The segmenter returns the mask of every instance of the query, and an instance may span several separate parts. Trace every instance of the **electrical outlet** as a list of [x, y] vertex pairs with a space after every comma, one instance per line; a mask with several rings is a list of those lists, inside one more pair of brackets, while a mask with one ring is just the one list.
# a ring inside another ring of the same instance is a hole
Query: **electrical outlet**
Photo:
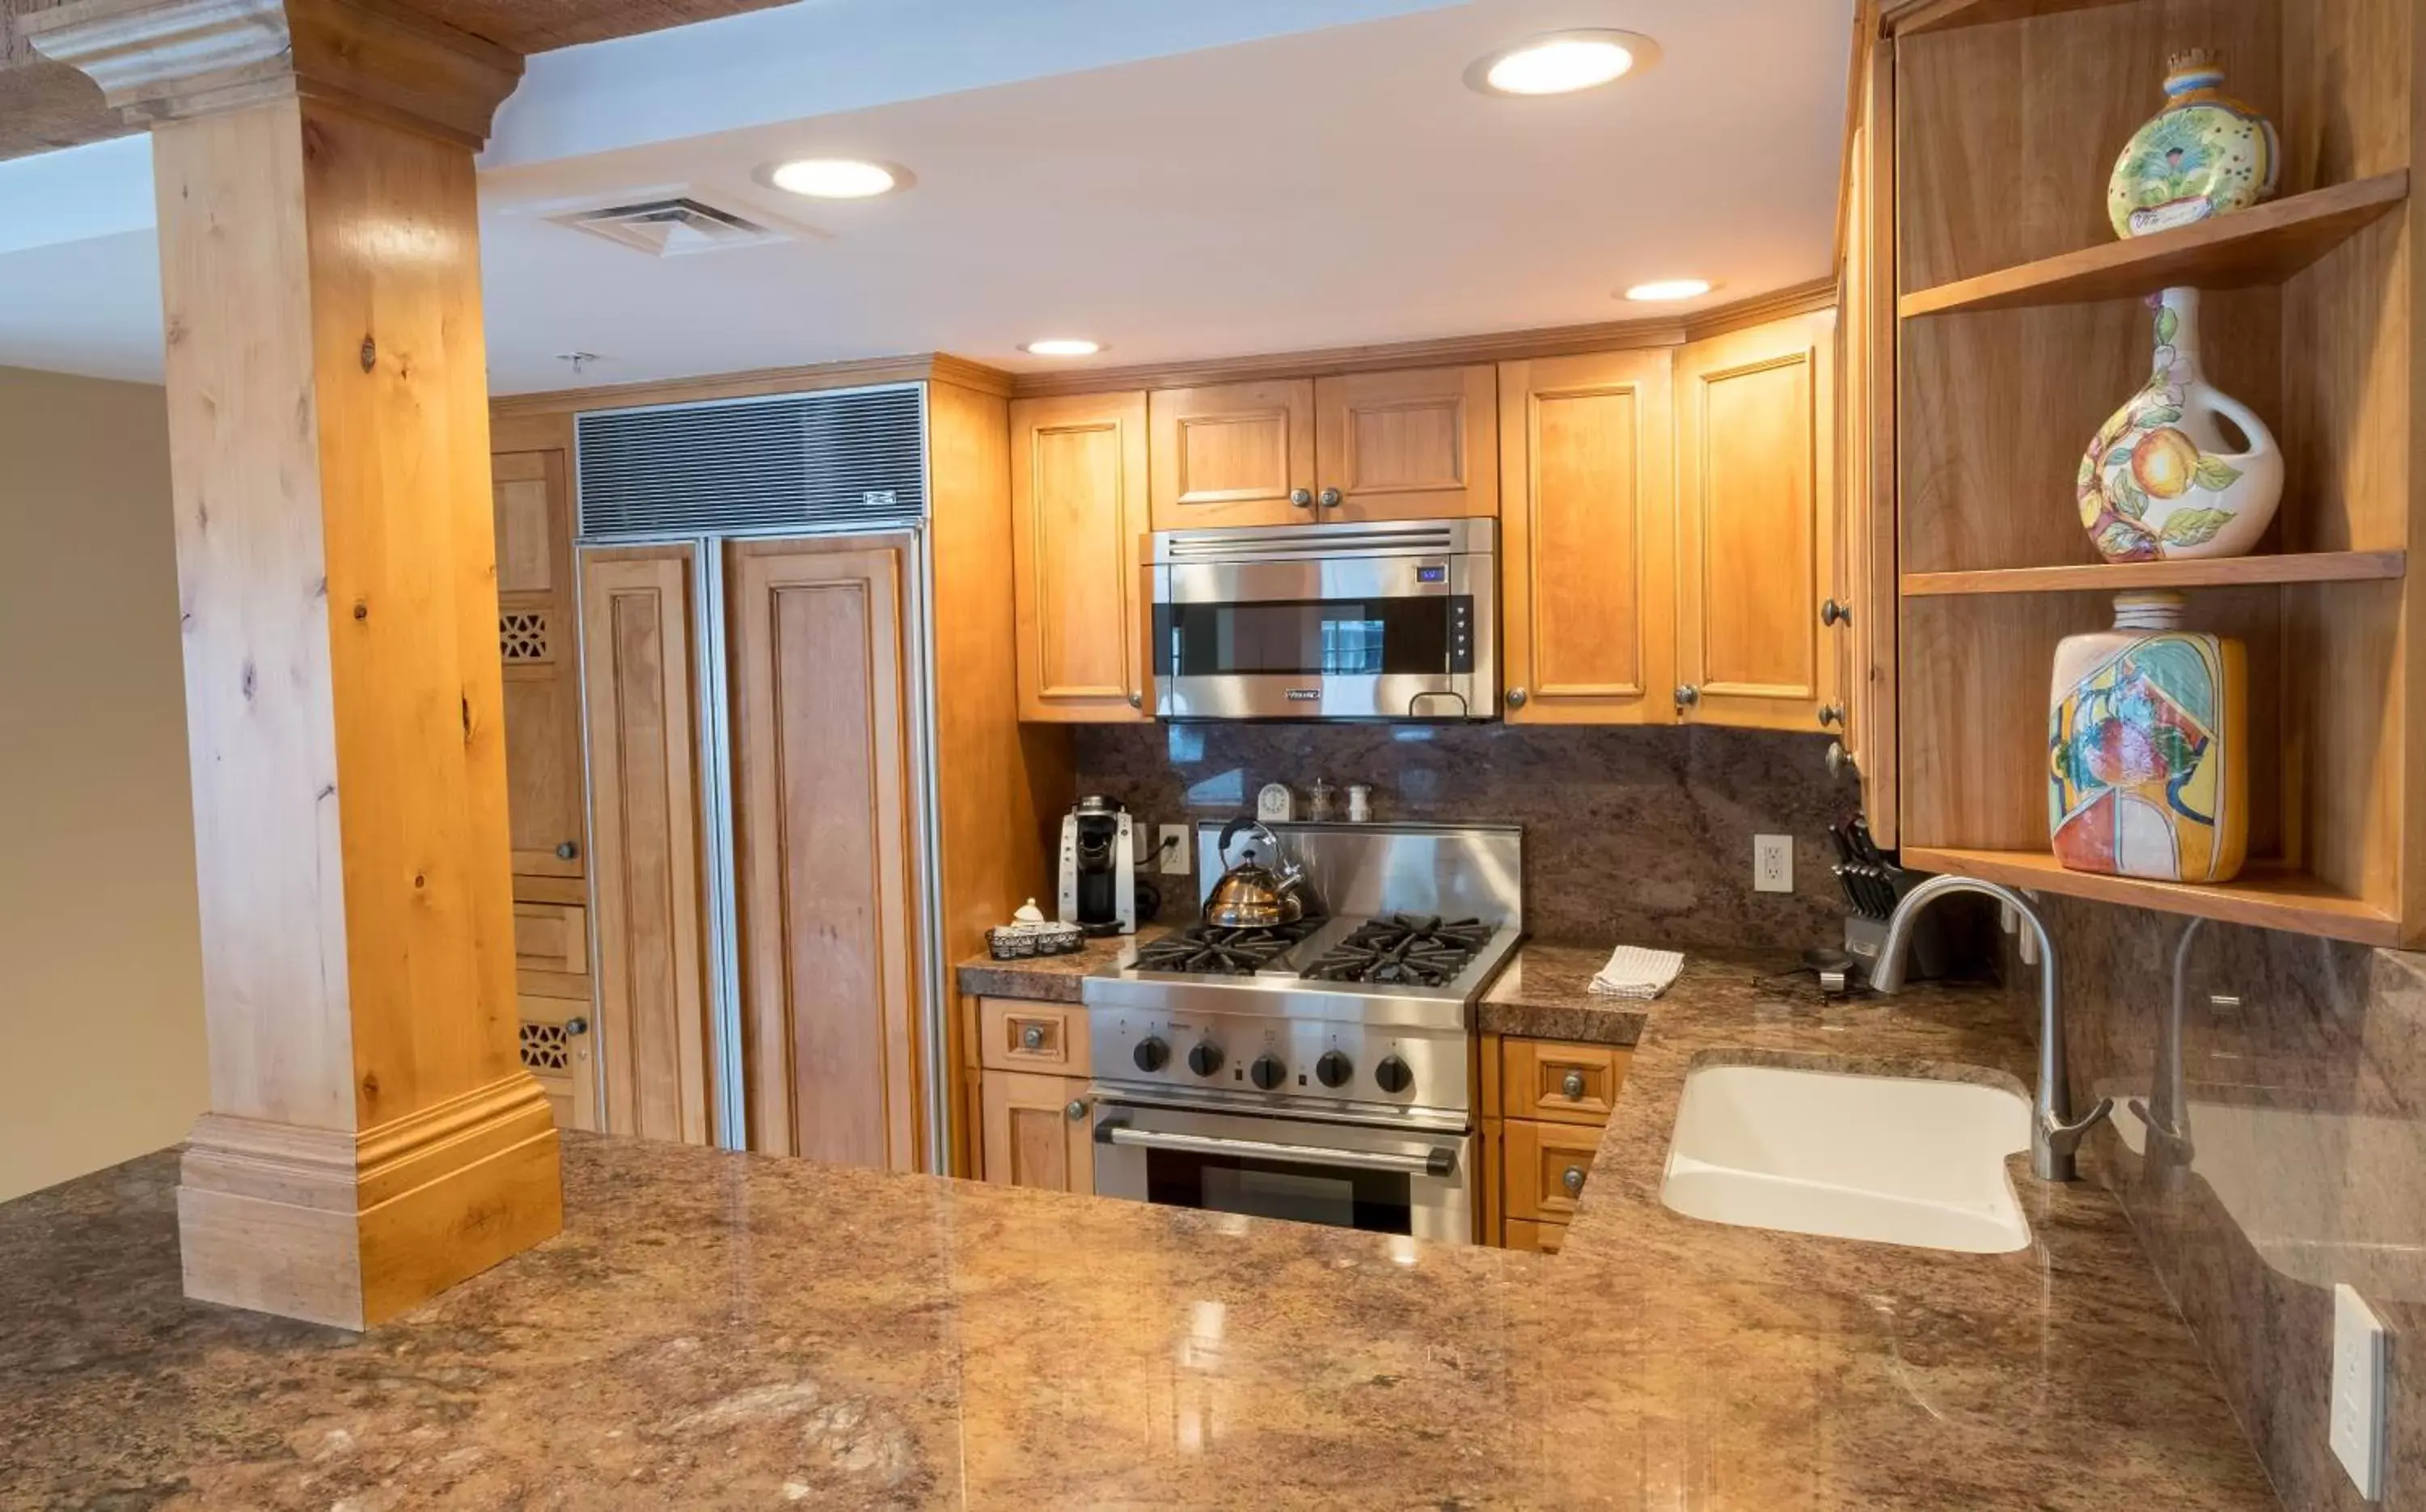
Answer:
[[2354, 1289], [2339, 1282], [2335, 1287], [2334, 1352], [2329, 1438], [2332, 1450], [2366, 1501], [2381, 1500], [2384, 1475], [2387, 1337], [2383, 1324]]
[[1158, 871], [1165, 876], [1188, 876], [1191, 868], [1189, 826], [1183, 824], [1162, 824], [1157, 827], [1158, 841], [1157, 844]]
[[1793, 842], [1789, 835], [1755, 835], [1754, 886], [1756, 892], [1787, 893], [1792, 892], [1792, 868]]

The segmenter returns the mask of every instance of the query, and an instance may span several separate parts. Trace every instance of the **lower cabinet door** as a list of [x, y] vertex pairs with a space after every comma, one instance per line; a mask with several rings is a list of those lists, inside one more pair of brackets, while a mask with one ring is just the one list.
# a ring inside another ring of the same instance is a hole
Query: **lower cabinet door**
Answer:
[[983, 1180], [993, 1183], [1078, 1193], [1092, 1192], [1092, 1111], [1083, 1079], [990, 1070], [981, 1073]]
[[548, 1097], [558, 1128], [595, 1132], [601, 1128], [597, 1103], [598, 1070], [592, 1051], [594, 1037], [590, 1033], [590, 1004], [586, 1000], [521, 994], [518, 998], [518, 1044], [522, 1065], [531, 1072]]
[[1531, 1220], [1511, 1219], [1506, 1222], [1506, 1247], [1512, 1250], [1556, 1255], [1562, 1248], [1566, 1232], [1565, 1224]]

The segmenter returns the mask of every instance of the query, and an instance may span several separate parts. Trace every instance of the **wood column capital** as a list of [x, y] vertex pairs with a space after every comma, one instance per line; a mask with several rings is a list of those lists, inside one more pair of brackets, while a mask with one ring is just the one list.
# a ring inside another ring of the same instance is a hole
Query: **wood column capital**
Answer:
[[495, 109], [517, 84], [524, 65], [519, 54], [382, 0], [73, 0], [17, 21], [34, 52], [84, 72], [100, 86], [105, 102], [135, 126], [191, 118], [297, 95], [327, 101], [476, 150], [485, 144]]

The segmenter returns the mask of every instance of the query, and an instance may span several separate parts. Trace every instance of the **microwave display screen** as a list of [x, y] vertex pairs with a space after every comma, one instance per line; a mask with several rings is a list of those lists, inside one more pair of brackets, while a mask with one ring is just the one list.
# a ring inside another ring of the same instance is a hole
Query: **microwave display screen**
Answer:
[[1166, 676], [1191, 677], [1270, 674], [1308, 677], [1415, 675], [1471, 670], [1472, 599], [1461, 595], [1360, 599], [1163, 604], [1157, 606], [1157, 671]]

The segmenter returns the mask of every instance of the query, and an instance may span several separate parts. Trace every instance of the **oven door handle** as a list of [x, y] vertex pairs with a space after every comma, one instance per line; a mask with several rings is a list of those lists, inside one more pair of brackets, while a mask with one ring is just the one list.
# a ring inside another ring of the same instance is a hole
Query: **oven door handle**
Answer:
[[1435, 1147], [1420, 1154], [1359, 1150], [1140, 1129], [1124, 1121], [1107, 1120], [1096, 1126], [1095, 1141], [1108, 1145], [1270, 1160], [1277, 1163], [1341, 1166], [1443, 1178], [1455, 1174], [1458, 1157], [1453, 1150]]

